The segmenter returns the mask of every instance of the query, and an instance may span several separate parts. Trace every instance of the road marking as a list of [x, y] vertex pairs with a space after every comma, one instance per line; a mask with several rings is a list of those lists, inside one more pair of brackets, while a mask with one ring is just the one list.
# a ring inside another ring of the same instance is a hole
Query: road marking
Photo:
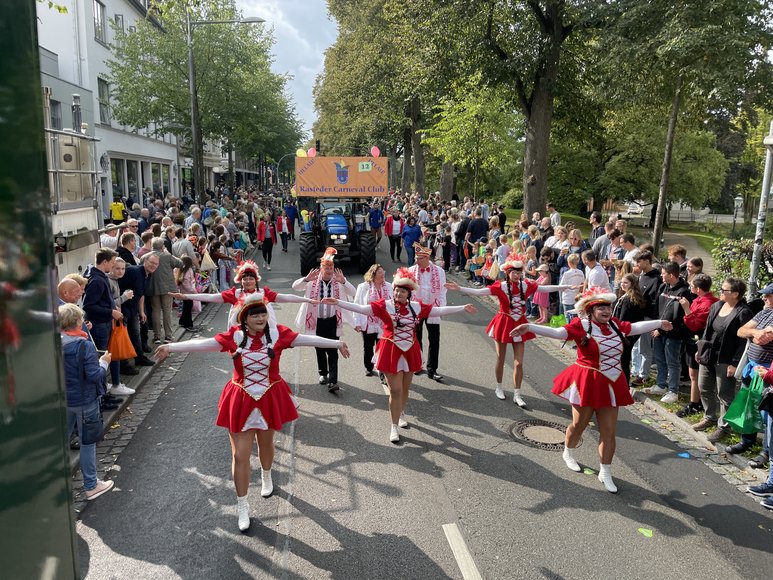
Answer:
[[455, 524], [445, 524], [442, 527], [463, 577], [466, 580], [483, 580], [479, 572], [465, 541], [457, 525]]

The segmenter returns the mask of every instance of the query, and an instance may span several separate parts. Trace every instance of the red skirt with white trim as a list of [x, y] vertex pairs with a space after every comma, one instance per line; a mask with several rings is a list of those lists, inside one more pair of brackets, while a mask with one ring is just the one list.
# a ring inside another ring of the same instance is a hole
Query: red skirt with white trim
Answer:
[[509, 333], [519, 325], [529, 323], [525, 316], [515, 320], [508, 314], [500, 310], [492, 319], [486, 328], [486, 333], [496, 341], [504, 344], [524, 342], [534, 339], [536, 337], [534, 333], [528, 332], [521, 336], [511, 337]]
[[414, 372], [414, 373], [422, 369], [422, 356], [419, 344], [415, 339], [412, 345], [407, 351], [403, 351], [395, 345], [393, 341], [382, 337], [377, 344], [373, 360], [375, 368], [380, 372], [393, 374], [401, 371]]
[[598, 408], [627, 406], [634, 403], [625, 375], [621, 373], [617, 380], [612, 381], [597, 370], [590, 367], [572, 364], [555, 377], [552, 393], [567, 400], [575, 406]]
[[[264, 429], [281, 430], [284, 424], [294, 421], [298, 418], [297, 404], [288, 384], [281, 378], [257, 401], [232, 380], [225, 385], [218, 404], [218, 413], [216, 424], [227, 429], [232, 432], [242, 432], [253, 411], [257, 409], [265, 421]], [[250, 424], [256, 419], [254, 415]]]

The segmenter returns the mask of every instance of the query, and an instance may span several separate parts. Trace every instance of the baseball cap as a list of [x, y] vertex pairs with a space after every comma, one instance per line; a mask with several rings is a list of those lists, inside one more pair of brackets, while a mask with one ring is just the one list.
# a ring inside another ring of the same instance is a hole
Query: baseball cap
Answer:
[[760, 295], [766, 295], [773, 294], [773, 283], [770, 283], [764, 288], [760, 291]]

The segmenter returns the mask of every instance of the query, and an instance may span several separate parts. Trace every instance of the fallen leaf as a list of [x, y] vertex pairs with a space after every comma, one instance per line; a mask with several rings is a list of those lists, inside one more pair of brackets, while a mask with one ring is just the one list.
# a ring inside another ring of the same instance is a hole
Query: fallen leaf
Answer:
[[641, 422], [645, 424], [650, 425], [651, 423], [652, 422], [648, 419], [641, 419]]
[[115, 429], [120, 427], [120, 424], [116, 423], [115, 423], [110, 426], [111, 429]]
[[587, 475], [594, 475], [596, 472], [592, 469], [587, 467], [583, 469], [583, 473]]
[[653, 531], [650, 529], [643, 528], [639, 528], [638, 531], [640, 533], [644, 536], [650, 538], [654, 537], [653, 536]]

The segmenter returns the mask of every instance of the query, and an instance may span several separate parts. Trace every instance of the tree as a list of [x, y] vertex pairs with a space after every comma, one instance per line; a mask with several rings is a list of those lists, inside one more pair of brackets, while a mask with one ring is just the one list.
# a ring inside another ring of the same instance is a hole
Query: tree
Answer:
[[[217, 24], [196, 27], [192, 36], [196, 87], [194, 97], [199, 115], [197, 123], [204, 138], [223, 139], [239, 147], [246, 156], [266, 155], [279, 156], [300, 142], [302, 135], [289, 98], [284, 93], [285, 78], [270, 71], [272, 38], [260, 25]], [[156, 10], [137, 25], [136, 32], [116, 31], [115, 58], [108, 62], [111, 72], [113, 115], [120, 123], [133, 127], [153, 127], [157, 133], [170, 132], [191, 142], [191, 99], [188, 87], [189, 78], [187, 60], [186, 22], [189, 15], [192, 21], [241, 19], [233, 0], [158, 0], [155, 4]], [[200, 195], [204, 195], [203, 166], [199, 161], [196, 186]], [[193, 158], [203, 160], [203, 150], [199, 146]]]

